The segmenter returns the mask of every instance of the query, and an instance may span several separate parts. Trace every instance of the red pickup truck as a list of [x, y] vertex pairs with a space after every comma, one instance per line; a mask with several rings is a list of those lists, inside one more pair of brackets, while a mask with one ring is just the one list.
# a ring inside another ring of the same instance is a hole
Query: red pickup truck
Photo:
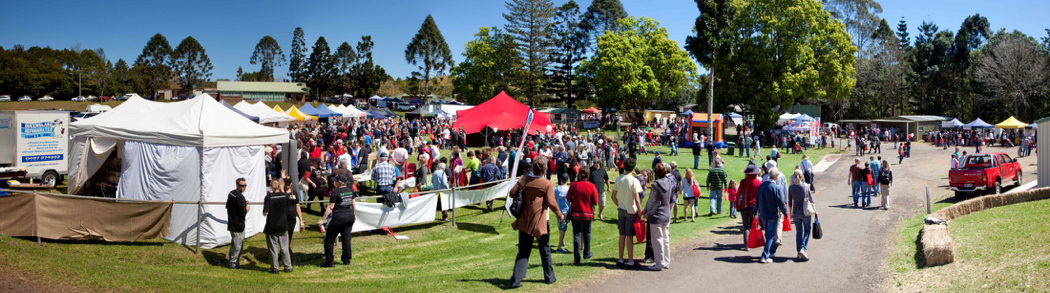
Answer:
[[1003, 180], [1012, 180], [1017, 185], [1021, 185], [1022, 173], [1020, 165], [1016, 159], [1011, 159], [1006, 153], [997, 152], [993, 153], [982, 153], [965, 156], [957, 169], [949, 170], [949, 183], [950, 189], [954, 190], [957, 197], [964, 198], [968, 193], [981, 190], [987, 190], [996, 194], [1001, 193]]

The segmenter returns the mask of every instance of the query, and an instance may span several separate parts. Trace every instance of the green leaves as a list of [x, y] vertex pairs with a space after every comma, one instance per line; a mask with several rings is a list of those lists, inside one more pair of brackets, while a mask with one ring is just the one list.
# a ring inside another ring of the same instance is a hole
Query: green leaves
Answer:
[[187, 37], [177, 46], [172, 55], [172, 66], [180, 83], [183, 92], [191, 92], [195, 88], [204, 87], [205, 84], [210, 81], [211, 71], [213, 67], [203, 47], [192, 37]]
[[646, 104], [650, 99], [660, 97], [663, 89], [680, 89], [686, 82], [689, 77], [695, 75], [696, 66], [688, 59], [688, 54], [680, 48], [677, 43], [669, 39], [666, 29], [659, 26], [658, 22], [646, 17], [639, 18], [630, 17], [619, 20], [620, 31], [607, 33], [598, 38], [598, 50], [595, 56], [583, 62], [581, 70], [593, 72], [595, 86], [605, 93], [599, 96], [599, 104], [630, 109], [644, 109]]
[[171, 75], [171, 67], [169, 66], [171, 59], [172, 49], [166, 38], [162, 35], [158, 33], [151, 37], [136, 60], [134, 65], [143, 67], [145, 70], [142, 71], [143, 78], [150, 93], [155, 92], [159, 87], [167, 86], [167, 82]]
[[422, 72], [413, 72], [413, 76], [419, 76], [423, 77], [424, 87], [423, 94], [428, 95], [431, 93], [430, 82], [432, 76], [438, 76], [445, 72], [445, 70], [454, 66], [454, 60], [452, 59], [451, 52], [443, 36], [437, 26], [432, 16], [428, 15], [421, 26], [419, 30], [407, 46], [405, 52], [405, 58], [408, 63], [414, 65], [423, 64], [417, 68]]
[[517, 87], [513, 84], [523, 73], [522, 67], [524, 62], [517, 50], [517, 44], [512, 36], [495, 27], [481, 27], [472, 40], [467, 43], [462, 54], [464, 61], [455, 66], [451, 71], [453, 88], [458, 100], [470, 104], [478, 104], [496, 95], [501, 91], [505, 91], [513, 97], [518, 94]]
[[311, 98], [318, 100], [328, 95], [332, 94], [333, 77], [336, 72], [336, 63], [331, 53], [330, 47], [323, 36], [318, 38], [307, 61], [306, 75], [308, 76], [308, 84], [313, 94]]
[[260, 73], [263, 75], [264, 81], [274, 81], [273, 76], [273, 69], [274, 67], [283, 65], [286, 60], [278, 43], [273, 37], [267, 35], [260, 39], [256, 46], [252, 56], [250, 60], [250, 64], [261, 64], [261, 68]]

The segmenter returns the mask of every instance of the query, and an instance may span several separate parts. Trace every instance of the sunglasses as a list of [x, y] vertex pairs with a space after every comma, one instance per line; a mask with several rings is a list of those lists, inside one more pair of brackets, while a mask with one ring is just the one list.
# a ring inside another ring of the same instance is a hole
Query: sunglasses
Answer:
[[238, 185], [238, 187], [245, 187], [248, 185]]

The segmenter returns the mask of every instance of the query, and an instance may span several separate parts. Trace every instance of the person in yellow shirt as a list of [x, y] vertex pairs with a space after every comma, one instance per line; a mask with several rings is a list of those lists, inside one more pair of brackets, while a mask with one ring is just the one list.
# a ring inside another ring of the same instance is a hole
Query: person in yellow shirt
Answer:
[[[615, 182], [612, 198], [618, 209], [619, 253], [617, 264], [619, 266], [634, 266], [635, 262], [633, 258], [633, 240], [630, 239], [635, 236], [634, 225], [637, 218], [637, 214], [641, 209], [640, 199], [638, 194], [643, 191], [641, 184], [635, 176], [634, 171], [637, 161], [633, 158], [627, 158], [623, 164], [625, 170], [633, 170], [629, 173], [620, 175]], [[625, 245], [626, 247], [629, 261], [625, 263], [623, 257]]]

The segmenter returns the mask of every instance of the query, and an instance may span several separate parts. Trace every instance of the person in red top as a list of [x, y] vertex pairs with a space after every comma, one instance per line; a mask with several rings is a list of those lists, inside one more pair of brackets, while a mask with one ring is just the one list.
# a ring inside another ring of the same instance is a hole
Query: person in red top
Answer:
[[590, 259], [592, 256], [590, 244], [591, 242], [591, 228], [594, 217], [594, 207], [598, 202], [598, 194], [595, 185], [589, 181], [589, 172], [580, 172], [576, 181], [571, 184], [567, 193], [566, 200], [570, 203], [569, 216], [572, 222], [574, 249], [574, 264], [581, 264], [581, 247], [583, 251], [583, 259]]
[[742, 230], [745, 247], [745, 251], [750, 250], [746, 246], [751, 226], [753, 222], [755, 201], [758, 188], [761, 182], [758, 178], [761, 170], [752, 162], [744, 169], [745, 177], [740, 183], [736, 207], [740, 214], [743, 222]]

